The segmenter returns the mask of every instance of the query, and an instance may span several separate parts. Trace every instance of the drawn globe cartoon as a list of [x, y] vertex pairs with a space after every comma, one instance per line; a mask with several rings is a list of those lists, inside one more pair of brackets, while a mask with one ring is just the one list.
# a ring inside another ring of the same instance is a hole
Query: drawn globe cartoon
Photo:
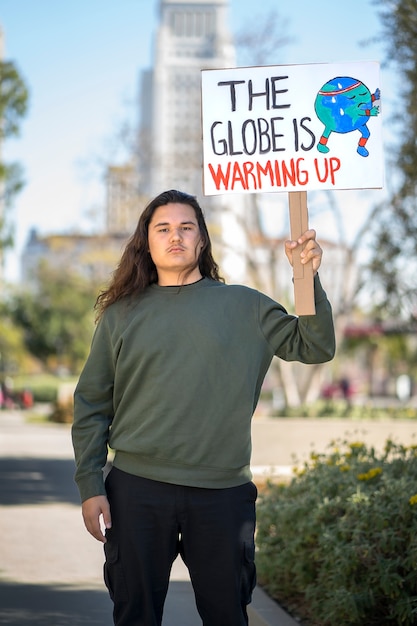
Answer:
[[380, 92], [378, 88], [373, 95], [368, 87], [361, 81], [355, 78], [345, 76], [332, 78], [321, 87], [316, 97], [314, 106], [318, 119], [323, 123], [325, 127], [317, 147], [320, 152], [325, 153], [329, 152], [328, 140], [332, 132], [344, 134], [359, 130], [360, 136], [356, 152], [365, 158], [369, 153], [365, 146], [369, 138], [370, 134], [367, 123], [371, 117], [379, 114], [379, 107], [373, 104], [380, 99]]

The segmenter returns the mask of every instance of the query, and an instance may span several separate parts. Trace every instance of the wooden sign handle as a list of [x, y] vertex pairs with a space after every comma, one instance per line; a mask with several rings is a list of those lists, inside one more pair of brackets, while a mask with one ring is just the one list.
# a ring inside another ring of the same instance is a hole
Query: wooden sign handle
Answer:
[[[300, 246], [293, 251], [293, 268], [295, 311], [298, 316], [310, 315], [315, 315], [314, 282], [312, 262], [302, 265], [300, 256], [303, 248]], [[289, 192], [289, 205], [291, 240], [297, 240], [304, 231], [308, 230], [307, 192], [303, 191]]]

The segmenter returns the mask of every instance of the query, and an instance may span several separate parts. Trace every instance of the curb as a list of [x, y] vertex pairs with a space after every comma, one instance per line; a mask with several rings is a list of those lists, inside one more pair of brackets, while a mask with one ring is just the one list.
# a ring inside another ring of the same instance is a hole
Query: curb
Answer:
[[300, 626], [298, 622], [290, 616], [273, 600], [259, 587], [256, 587], [253, 593], [252, 603], [248, 606], [249, 626]]

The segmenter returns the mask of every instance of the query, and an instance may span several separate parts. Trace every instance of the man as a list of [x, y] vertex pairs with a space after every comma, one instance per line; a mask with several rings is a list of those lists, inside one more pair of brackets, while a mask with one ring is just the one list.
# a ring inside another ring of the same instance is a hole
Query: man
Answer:
[[[89, 532], [105, 545], [105, 581], [114, 604], [114, 623], [118, 626], [160, 626], [172, 563], [179, 552], [189, 570], [197, 604], [204, 626], [247, 626], [247, 608], [255, 583], [254, 544], [256, 487], [250, 480], [250, 425], [264, 378], [274, 354], [286, 360], [316, 363], [328, 361], [334, 356], [334, 334], [331, 309], [317, 275], [323, 254], [312, 229], [303, 234], [298, 241], [286, 241], [286, 253], [291, 263], [293, 249], [305, 243], [301, 262], [311, 262], [314, 268], [316, 315], [299, 318], [287, 314], [283, 307], [266, 296], [244, 286], [226, 285], [220, 280], [203, 214], [196, 198], [173, 189], [157, 196], [144, 210], [107, 289], [97, 298], [98, 323], [88, 358], [75, 391], [73, 438], [77, 468], [76, 479], [81, 495], [84, 521]], [[112, 469], [103, 484], [108, 443], [115, 452]], [[103, 536], [100, 517], [106, 529]]]

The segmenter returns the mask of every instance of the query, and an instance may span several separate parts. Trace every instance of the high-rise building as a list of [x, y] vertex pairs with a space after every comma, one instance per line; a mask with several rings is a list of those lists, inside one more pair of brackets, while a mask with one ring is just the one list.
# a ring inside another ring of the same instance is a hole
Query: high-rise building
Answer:
[[[104, 243], [112, 252], [120, 250], [121, 241], [134, 231], [141, 210], [145, 207], [147, 200], [167, 189], [176, 188], [198, 196], [205, 212], [214, 244], [216, 259], [220, 262], [223, 275], [241, 279], [245, 268], [241, 253], [245, 243], [238, 224], [244, 205], [244, 198], [240, 196], [227, 197], [219, 196], [202, 198], [202, 158], [203, 152], [201, 122], [201, 70], [235, 66], [235, 52], [228, 26], [229, 0], [158, 0], [159, 19], [154, 44], [152, 68], [142, 73], [139, 140], [138, 152], [128, 164], [110, 166], [107, 171], [106, 231], [102, 240], [98, 237], [67, 236], [43, 238], [33, 233], [26, 246], [24, 259], [31, 259], [32, 270], [42, 258], [59, 266], [67, 261], [64, 252], [64, 242], [66, 237], [75, 264], [92, 275], [97, 264], [99, 276], [108, 271], [108, 266], [101, 263], [100, 244]], [[29, 267], [27, 261], [23, 268], [23, 276], [29, 279]], [[86, 255], [90, 245], [91, 255]]]
[[202, 196], [202, 142], [201, 119], [201, 69], [235, 67], [235, 54], [227, 18], [229, 0], [159, 0], [159, 23], [154, 44], [153, 67], [143, 73], [141, 84], [141, 123], [139, 141], [139, 154], [142, 190], [151, 197], [166, 189], [177, 188], [198, 196]]

